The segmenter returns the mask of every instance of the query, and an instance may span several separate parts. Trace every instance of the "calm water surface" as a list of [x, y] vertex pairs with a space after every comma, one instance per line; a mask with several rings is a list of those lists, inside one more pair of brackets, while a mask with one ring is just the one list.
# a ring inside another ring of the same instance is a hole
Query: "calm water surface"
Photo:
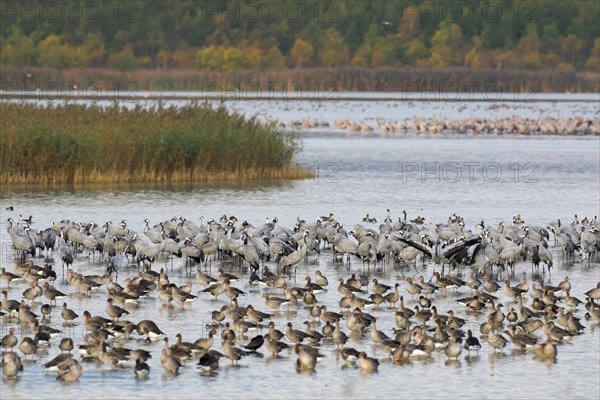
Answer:
[[[411, 139], [305, 139], [303, 152], [297, 161], [319, 171], [315, 179], [294, 182], [197, 188], [192, 186], [154, 187], [55, 188], [42, 190], [24, 187], [3, 188], [0, 196], [2, 264], [13, 270], [5, 219], [32, 214], [37, 229], [48, 227], [51, 221], [67, 219], [85, 222], [127, 219], [133, 229], [142, 232], [145, 217], [155, 223], [174, 216], [184, 216], [197, 222], [201, 215], [214, 219], [226, 212], [259, 226], [266, 217], [278, 217], [282, 225], [291, 226], [298, 216], [310, 221], [331, 211], [348, 229], [368, 213], [382, 221], [387, 207], [395, 218], [405, 208], [410, 216], [423, 215], [430, 221], [443, 222], [455, 211], [464, 217], [469, 228], [483, 218], [488, 225], [510, 220], [517, 212], [529, 223], [543, 225], [558, 218], [568, 223], [576, 212], [580, 217], [600, 214], [600, 141], [596, 139], [561, 139], [531, 140], [498, 138], [489, 140]], [[324, 344], [321, 351], [327, 355], [314, 374], [298, 374], [295, 370], [296, 354], [283, 352], [279, 358], [252, 355], [241, 360], [239, 367], [231, 367], [229, 360], [221, 360], [221, 368], [214, 377], [200, 374], [191, 364], [174, 377], [165, 375], [160, 364], [161, 341], [146, 344], [136, 336], [124, 346], [152, 350], [150, 379], [137, 382], [131, 370], [115, 371], [87, 363], [79, 383], [59, 384], [53, 374], [44, 374], [41, 365], [59, 353], [56, 344], [38, 355], [36, 362], [28, 363], [16, 383], [0, 382], [3, 399], [58, 398], [280, 398], [485, 398], [598, 398], [600, 394], [600, 327], [582, 319], [586, 333], [559, 347], [558, 362], [550, 364], [533, 360], [532, 353], [516, 354], [510, 342], [501, 354], [495, 354], [485, 342], [478, 358], [467, 360], [463, 352], [457, 363], [447, 363], [443, 353], [435, 352], [432, 359], [396, 366], [385, 360], [385, 353], [372, 345], [367, 333], [346, 343], [382, 360], [378, 374], [363, 375], [353, 368], [345, 368], [333, 345]], [[130, 320], [153, 319], [172, 341], [179, 332], [187, 342], [205, 336], [210, 311], [221, 307], [227, 300], [204, 295], [183, 310], [164, 308], [154, 293], [152, 298], [141, 301], [139, 307], [131, 311]], [[600, 264], [564, 265], [559, 251], [553, 250], [556, 267], [551, 276], [543, 276], [544, 281], [558, 284], [568, 273], [573, 285], [572, 294], [580, 298], [600, 280]], [[319, 269], [330, 279], [330, 290], [318, 296], [319, 302], [339, 311], [335, 279], [350, 274], [341, 264], [333, 263], [329, 252], [298, 267], [297, 286], [304, 286], [303, 276]], [[454, 301], [469, 294], [465, 288], [446, 297], [436, 294], [434, 302], [442, 313], [452, 308], [477, 332], [488, 314], [470, 315]], [[86, 308], [94, 315], [105, 315], [106, 290], [102, 288], [89, 299], [70, 296], [68, 305], [81, 315]], [[389, 265], [385, 270], [373, 273], [386, 284], [401, 283], [401, 293], [407, 297], [403, 277], [415, 275], [415, 270], [398, 271]], [[310, 318], [307, 310], [301, 307], [288, 311], [283, 310], [273, 319], [281, 330], [289, 320], [299, 325]], [[234, 270], [244, 278], [236, 285], [249, 293], [239, 301], [267, 311], [258, 291], [250, 291], [246, 273]], [[390, 334], [394, 323], [394, 311], [385, 307], [369, 311], [379, 318], [377, 328]], [[102, 273], [104, 266], [80, 257], [73, 267], [85, 274]], [[172, 282], [182, 284], [191, 280], [178, 260], [168, 274]], [[9, 298], [20, 299], [25, 284], [17, 284], [9, 290]], [[530, 274], [529, 264], [518, 264], [515, 280]], [[71, 332], [77, 344], [82, 342], [83, 326], [79, 325]], [[71, 294], [74, 290], [59, 278], [56, 288]], [[52, 313], [52, 325], [62, 325], [59, 307]], [[435, 266], [419, 267], [428, 280]], [[354, 260], [350, 272], [362, 272], [361, 263]], [[129, 266], [119, 276], [119, 281], [136, 270]], [[191, 275], [195, 293], [201, 289]], [[9, 204], [16, 208], [12, 213], [4, 210]], [[10, 324], [2, 323], [2, 336]], [[503, 304], [510, 306], [509, 300], [503, 297]], [[575, 315], [583, 317], [583, 307]], [[220, 340], [214, 346], [221, 351]], [[408, 307], [417, 304], [409, 299]]]

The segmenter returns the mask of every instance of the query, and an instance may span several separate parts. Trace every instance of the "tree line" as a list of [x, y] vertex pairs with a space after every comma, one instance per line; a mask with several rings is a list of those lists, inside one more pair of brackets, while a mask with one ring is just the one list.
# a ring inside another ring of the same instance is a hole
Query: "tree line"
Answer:
[[38, 0], [20, 2], [0, 1], [0, 67], [35, 67], [59, 69], [80, 68], [106, 68], [124, 71], [140, 69], [193, 69], [203, 71], [277, 71], [296, 68], [315, 67], [329, 68], [342, 67], [372, 68], [393, 67], [496, 69], [582, 71], [600, 71], [600, 1], [496, 0], [442, 0], [306, 1], [275, 0], [173, 1], [149, 0], [96, 1], [78, 0], [55, 2]]

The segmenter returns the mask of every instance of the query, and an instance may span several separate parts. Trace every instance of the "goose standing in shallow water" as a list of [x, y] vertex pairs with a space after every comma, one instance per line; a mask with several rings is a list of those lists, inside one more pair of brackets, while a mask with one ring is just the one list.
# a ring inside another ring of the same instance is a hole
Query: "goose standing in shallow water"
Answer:
[[52, 303], [56, 304], [56, 300], [60, 300], [66, 298], [67, 296], [68, 295], [58, 290], [51, 286], [50, 286], [48, 282], [45, 282], [44, 284], [45, 292], [44, 290], [44, 295], [49, 301], [50, 299], [50, 303], [52, 306]]
[[73, 350], [74, 346], [73, 340], [69, 337], [61, 339], [61, 340], [59, 344], [59, 348], [61, 351], [61, 353], [62, 355], [64, 351], [70, 352], [69, 353]]
[[219, 355], [215, 354], [212, 352], [207, 352], [201, 356], [196, 367], [207, 373], [213, 372], [219, 368], [219, 360], [222, 355], [219, 352]]
[[143, 379], [147, 377], [149, 375], [150, 371], [150, 367], [141, 359], [136, 359], [136, 364], [134, 368], [134, 372], [135, 376], [139, 379]]
[[14, 335], [15, 331], [15, 327], [10, 327], [9, 329], [9, 333], [2, 338], [1, 343], [4, 348], [10, 348], [11, 352], [13, 349], [18, 343], [18, 338]]
[[2, 370], [3, 376], [7, 379], [15, 379], [19, 373], [23, 371], [23, 366], [21, 360], [17, 354], [13, 352], [9, 352], [4, 354], [2, 360]]
[[175, 375], [179, 372], [179, 370], [182, 365], [178, 359], [172, 355], [168, 349], [163, 349], [161, 359], [161, 364], [167, 373]]
[[340, 353], [342, 357], [346, 363], [351, 364], [356, 363], [359, 357], [360, 353], [356, 349], [352, 348], [346, 348], [346, 347], [342, 349]]
[[223, 354], [232, 361], [232, 365], [237, 365], [237, 363], [241, 358], [250, 354], [252, 353], [243, 350], [239, 348], [235, 347], [229, 341], [225, 341], [223, 345]]
[[420, 286], [414, 284], [412, 278], [408, 277], [406, 279], [407, 284], [406, 289], [408, 294], [410, 294], [412, 299], [414, 299], [414, 296], [420, 294], [422, 290]]
[[141, 335], [147, 336], [147, 340], [154, 340], [164, 336], [164, 332], [162, 332], [154, 322], [150, 320], [144, 320], [139, 322], [136, 326], [137, 333]]
[[467, 333], [467, 338], [464, 345], [465, 349], [469, 352], [469, 354], [473, 351], [478, 352], [481, 348], [481, 346], [479, 340], [475, 337], [473, 335], [472, 331], [469, 329]]
[[556, 359], [557, 355], [557, 346], [552, 343], [548, 342], [543, 344], [535, 344], [533, 347], [533, 352], [536, 357], [543, 360], [552, 360]]
[[495, 330], [496, 329], [492, 328], [489, 333], [488, 336], [488, 343], [494, 348], [494, 352], [498, 349], [502, 350], [506, 345], [507, 341], [501, 334], [496, 334]]
[[462, 351], [462, 344], [461, 346], [462, 340], [458, 337], [457, 341], [451, 342], [449, 342], [446, 346], [444, 350], [445, 354], [449, 359], [452, 358], [458, 359]]
[[106, 311], [108, 315], [112, 318], [113, 321], [118, 321], [119, 318], [123, 315], [128, 315], [129, 313], [128, 311], [120, 307], [113, 304], [113, 299], [109, 298], [107, 301]]
[[0, 281], [5, 281], [7, 285], [7, 288], [10, 288], [10, 283], [12, 282], [21, 280], [22, 278], [21, 276], [8, 271], [3, 267], [1, 268], [0, 269]]
[[358, 356], [357, 363], [361, 371], [372, 372], [374, 372], [378, 370], [379, 362], [377, 359], [370, 357], [369, 358], [365, 352], [360, 352]]
[[14, 312], [18, 312], [20, 307], [20, 302], [16, 301], [17, 300], [8, 299], [8, 293], [6, 290], [2, 291], [3, 298], [1, 303], [2, 309], [3, 309], [10, 314], [10, 313]]
[[318, 270], [314, 273], [316, 274], [315, 282], [319, 285], [324, 288], [328, 286], [329, 283], [327, 278], [324, 276], [320, 270]]
[[37, 350], [37, 345], [34, 339], [33, 339], [29, 337], [24, 337], [21, 341], [19, 348], [21, 351], [25, 356], [25, 358], [29, 355], [34, 356]]
[[61, 315], [65, 322], [65, 324], [73, 324], [75, 319], [78, 318], [78, 314], [77, 314], [73, 311], [72, 310], [67, 308], [67, 302], [63, 303], [63, 310], [61, 311]]
[[66, 362], [62, 364], [58, 367], [58, 374], [56, 378], [58, 381], [69, 382], [74, 382], [78, 380], [83, 372], [83, 368], [77, 360], [70, 359], [72, 360]]
[[286, 337], [290, 342], [295, 343], [299, 343], [303, 341], [304, 339], [312, 337], [310, 335], [300, 330], [294, 329], [293, 330], [293, 326], [291, 322], [290, 321], [287, 325]]
[[278, 353], [285, 349], [289, 349], [289, 345], [285, 343], [275, 340], [272, 339], [271, 336], [266, 336], [265, 339], [265, 347], [275, 358], [278, 354]]
[[295, 351], [298, 356], [296, 367], [298, 371], [312, 371], [315, 369], [318, 359], [319, 353], [314, 349], [310, 347], [297, 344], [295, 347]]
[[278, 341], [282, 339], [285, 335], [279, 330], [275, 328], [275, 323], [271, 321], [268, 326], [269, 326], [269, 333], [265, 336], [268, 337], [274, 341]]

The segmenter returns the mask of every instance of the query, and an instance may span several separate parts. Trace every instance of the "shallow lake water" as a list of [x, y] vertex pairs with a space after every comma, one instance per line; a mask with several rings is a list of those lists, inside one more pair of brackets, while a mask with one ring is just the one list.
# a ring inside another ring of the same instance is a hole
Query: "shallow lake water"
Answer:
[[[198, 187], [194, 185], [164, 186], [58, 187], [47, 189], [24, 187], [3, 188], [0, 196], [2, 265], [14, 271], [6, 218], [33, 215], [33, 228], [44, 229], [53, 221], [65, 219], [98, 222], [128, 220], [131, 228], [141, 233], [146, 217], [154, 224], [174, 216], [183, 216], [197, 223], [200, 216], [216, 219], [226, 212], [256, 225], [276, 216], [282, 224], [291, 228], [297, 216], [311, 221], [330, 212], [349, 229], [367, 213], [382, 221], [388, 207], [395, 220], [406, 209], [409, 219], [421, 214], [432, 222], [445, 222], [452, 213], [463, 215], [468, 229], [481, 220], [492, 226], [519, 213], [528, 224], [543, 225], [558, 218], [568, 224], [575, 215], [592, 217], [600, 214], [600, 141], [596, 139], [552, 139], [534, 140], [507, 138], [456, 140], [447, 139], [304, 139], [304, 149], [296, 161], [318, 171], [314, 179], [290, 182]], [[224, 358], [217, 373], [209, 377], [198, 372], [193, 361], [176, 376], [166, 376], [160, 364], [161, 341], [146, 343], [136, 335], [123, 346], [152, 351], [150, 379], [138, 382], [131, 369], [113, 371], [93, 363], [84, 363], [84, 373], [77, 384], [56, 383], [54, 374], [45, 374], [41, 365], [59, 353], [56, 343], [29, 362], [16, 382], [0, 381], [2, 398], [174, 398], [410, 398], [598, 398], [600, 394], [600, 327], [582, 318], [586, 333], [559, 347], [556, 363], [534, 361], [532, 354], [515, 352], [511, 342], [500, 354], [484, 342], [477, 358], [466, 358], [464, 352], [456, 362], [448, 362], [443, 352], [435, 352], [431, 359], [394, 366], [381, 349], [373, 345], [368, 333], [350, 339], [347, 344], [381, 360], [379, 373], [364, 375], [354, 368], [345, 367], [333, 344], [323, 344], [320, 349], [326, 356], [313, 374], [300, 374], [295, 371], [296, 354], [284, 352], [275, 360], [264, 352], [243, 358], [235, 368]], [[184, 309], [163, 307], [155, 292], [130, 312], [129, 320], [153, 319], [173, 342], [178, 332], [189, 342], [206, 335], [206, 323], [210, 322], [209, 313], [227, 303], [227, 298], [196, 293], [202, 288], [188, 275], [179, 259], [167, 271], [173, 283], [193, 282], [193, 292], [200, 297]], [[359, 259], [353, 259], [350, 270], [333, 261], [329, 251], [299, 266], [294, 283], [303, 287], [303, 278], [319, 269], [330, 279], [329, 291], [318, 295], [319, 303], [339, 311], [336, 279], [364, 271]], [[563, 264], [559, 249], [552, 249], [556, 268], [540, 277], [547, 283], [557, 284], [568, 274], [573, 285], [572, 294], [580, 298], [600, 280], [600, 264]], [[465, 289], [433, 297], [440, 313], [453, 309], [479, 335], [479, 325], [486, 320], [487, 312], [469, 315], [455, 300], [470, 293]], [[73, 295], [66, 301], [80, 316], [84, 310], [105, 316], [106, 288], [99, 289], [88, 298]], [[411, 267], [401, 271], [389, 265], [369, 273], [388, 285], [398, 282], [410, 308], [417, 304], [406, 292], [404, 277], [418, 275]], [[247, 272], [226, 265], [226, 269], [242, 277], [237, 286], [248, 293], [239, 302], [268, 312], [259, 290], [250, 289]], [[282, 331], [289, 320], [299, 326], [311, 316], [302, 306], [277, 313], [273, 320]], [[368, 311], [378, 318], [377, 328], [391, 335], [395, 311], [383, 306]], [[73, 268], [84, 274], [104, 273], [105, 263], [91, 262], [81, 254]], [[513, 281], [532, 276], [529, 263], [518, 263]], [[9, 298], [20, 299], [25, 286], [22, 282], [9, 288]], [[439, 266], [419, 264], [419, 273], [428, 279]], [[73, 294], [74, 290], [62, 279], [58, 261], [59, 279], [54, 283], [58, 289]], [[69, 331], [77, 344], [81, 343], [84, 329], [81, 324]], [[61, 326], [60, 306], [53, 310], [51, 325]], [[128, 266], [119, 275], [119, 282], [136, 272], [135, 266]], [[12, 324], [4, 319], [1, 332], [3, 336]], [[513, 306], [508, 298], [501, 297], [505, 307]], [[580, 307], [575, 316], [582, 317], [585, 311]], [[218, 339], [213, 348], [223, 350]], [[465, 280], [469, 270], [459, 272]], [[218, 262], [211, 265], [215, 276]], [[154, 268], [164, 265], [158, 260]]]

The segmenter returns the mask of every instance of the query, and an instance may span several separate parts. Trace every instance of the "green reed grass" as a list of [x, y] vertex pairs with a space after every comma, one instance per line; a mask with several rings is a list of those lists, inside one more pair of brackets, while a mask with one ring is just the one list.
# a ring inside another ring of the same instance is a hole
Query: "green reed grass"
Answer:
[[230, 112], [224, 108], [197, 107], [144, 109], [140, 107], [129, 110], [117, 106], [106, 108], [71, 105], [44, 108], [31, 105], [4, 103], [0, 105], [0, 182], [4, 184], [113, 183], [136, 182], [204, 182], [296, 179], [314, 176], [313, 172], [292, 163], [292, 159], [299, 146], [297, 136], [260, 123], [257, 119]]

